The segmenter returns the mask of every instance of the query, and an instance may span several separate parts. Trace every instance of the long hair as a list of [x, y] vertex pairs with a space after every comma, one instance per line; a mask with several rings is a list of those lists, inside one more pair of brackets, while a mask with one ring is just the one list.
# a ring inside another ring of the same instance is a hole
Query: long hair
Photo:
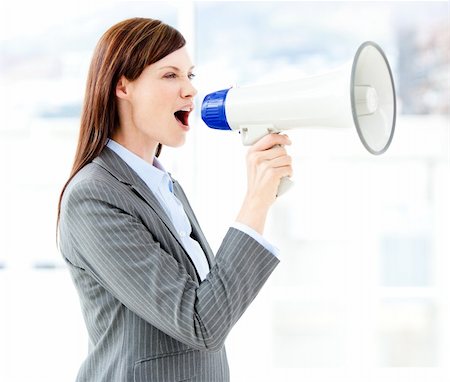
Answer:
[[[78, 143], [71, 173], [60, 194], [58, 206], [57, 222], [59, 223], [62, 197], [68, 184], [80, 170], [98, 156], [105, 146], [108, 139], [119, 125], [119, 116], [115, 88], [122, 75], [130, 81], [136, 80], [147, 66], [152, 64], [184, 46], [186, 42], [180, 32], [159, 20], [144, 18], [131, 18], [118, 23], [109, 28], [100, 39], [94, 51], [89, 70], [81, 119]], [[161, 151], [161, 144], [159, 144], [156, 153], [157, 157]]]

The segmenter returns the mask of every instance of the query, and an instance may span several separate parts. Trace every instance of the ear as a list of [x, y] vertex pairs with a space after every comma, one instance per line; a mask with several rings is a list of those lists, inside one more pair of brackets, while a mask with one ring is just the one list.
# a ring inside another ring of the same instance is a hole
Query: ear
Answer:
[[117, 97], [123, 99], [127, 99], [128, 97], [128, 87], [130, 83], [125, 77], [125, 76], [122, 75], [118, 81], [116, 85], [115, 93]]

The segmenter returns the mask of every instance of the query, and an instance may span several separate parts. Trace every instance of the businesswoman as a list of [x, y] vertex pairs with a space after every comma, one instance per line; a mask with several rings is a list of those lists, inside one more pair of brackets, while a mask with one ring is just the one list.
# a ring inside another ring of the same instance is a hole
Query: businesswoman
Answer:
[[101, 38], [94, 52], [88, 76], [78, 144], [71, 174], [61, 194], [58, 214], [59, 246], [78, 292], [89, 337], [88, 354], [79, 371], [77, 381], [105, 382], [146, 381], [229, 381], [229, 372], [224, 343], [229, 332], [256, 295], [278, 263], [276, 250], [262, 236], [267, 213], [275, 198], [280, 178], [291, 175], [291, 161], [284, 148], [290, 141], [286, 135], [268, 135], [250, 148], [247, 157], [248, 185], [236, 220], [225, 234], [222, 244], [214, 256], [180, 185], [169, 175], [158, 158], [163, 146], [180, 147], [190, 129], [188, 118], [194, 107], [193, 66], [185, 47], [185, 40], [177, 30], [157, 20], [135, 18], [123, 21], [111, 27]]

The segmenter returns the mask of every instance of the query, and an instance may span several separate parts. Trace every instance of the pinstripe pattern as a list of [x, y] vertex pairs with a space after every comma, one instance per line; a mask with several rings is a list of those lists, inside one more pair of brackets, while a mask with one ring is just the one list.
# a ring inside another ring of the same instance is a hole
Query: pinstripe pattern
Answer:
[[77, 381], [113, 382], [194, 381], [212, 382], [230, 380], [224, 342], [230, 330], [254, 298], [278, 263], [274, 256], [247, 234], [230, 227], [217, 253], [214, 257], [183, 191], [178, 183], [174, 183], [175, 194], [183, 204], [193, 229], [192, 236], [199, 242], [207, 257], [212, 270], [201, 284], [195, 268], [180, 242], [175, 229], [152, 193], [140, 178], [112, 151], [106, 147], [98, 158], [81, 170], [66, 189], [62, 203], [60, 225], [60, 250], [67, 263], [79, 296], [89, 336], [89, 353], [78, 374]]

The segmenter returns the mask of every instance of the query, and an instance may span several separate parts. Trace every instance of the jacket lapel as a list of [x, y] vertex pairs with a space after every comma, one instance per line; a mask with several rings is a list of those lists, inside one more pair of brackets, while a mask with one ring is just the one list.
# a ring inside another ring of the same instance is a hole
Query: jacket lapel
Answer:
[[182, 188], [177, 181], [172, 179], [174, 187], [174, 191], [175, 195], [180, 201], [183, 205], [185, 211], [191, 224], [192, 229], [192, 233], [193, 239], [197, 241], [200, 245], [207, 258], [210, 268], [212, 268], [214, 264], [214, 255], [202, 231], [194, 213], [184, 192]]
[[120, 157], [107, 147], [105, 147], [98, 157], [93, 160], [93, 162], [101, 166], [118, 180], [131, 188], [135, 194], [136, 194], [148, 204], [155, 212], [172, 234], [174, 238], [184, 250], [184, 246], [179, 238], [178, 234], [170, 219], [164, 211], [156, 197], [143, 181]]

